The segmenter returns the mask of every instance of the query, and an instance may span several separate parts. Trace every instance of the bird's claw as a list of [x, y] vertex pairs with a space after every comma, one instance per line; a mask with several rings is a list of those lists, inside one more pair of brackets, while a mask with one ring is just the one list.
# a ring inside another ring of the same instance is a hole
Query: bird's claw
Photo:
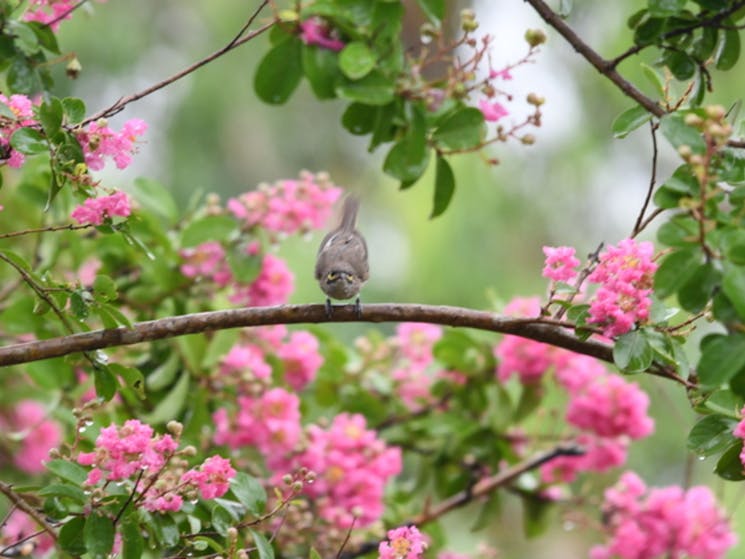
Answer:
[[362, 319], [362, 309], [359, 296], [358, 298], [357, 296], [354, 306], [355, 314], [358, 319]]
[[331, 302], [329, 298], [327, 298], [325, 304], [325, 309], [327, 318], [331, 318], [333, 314], [333, 308], [331, 304]]

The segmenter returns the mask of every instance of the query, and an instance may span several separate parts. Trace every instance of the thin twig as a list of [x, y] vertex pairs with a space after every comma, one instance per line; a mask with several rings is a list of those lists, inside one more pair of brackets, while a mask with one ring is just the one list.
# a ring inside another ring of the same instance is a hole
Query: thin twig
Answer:
[[20, 495], [14, 491], [11, 484], [0, 481], [0, 492], [8, 498], [13, 504], [17, 508], [27, 514], [55, 540], [57, 539], [57, 535], [53, 527], [49, 524], [44, 516], [32, 506]]
[[85, 4], [89, 0], [80, 0], [79, 2], [71, 7], [67, 10], [63, 12], [55, 18], [43, 25], [50, 28], [64, 20], [71, 14]]
[[71, 230], [69, 231], [84, 229], [94, 227], [94, 224], [82, 224], [78, 225], [72, 224], [67, 224], [67, 225], [44, 227], [37, 228], [0, 234], [0, 239], [4, 239], [38, 233], [53, 232], [65, 230]]
[[650, 129], [653, 149], [651, 174], [650, 181], [644, 202], [635, 224], [631, 237], [635, 237], [643, 230], [642, 226], [643, 220], [652, 196], [656, 181], [658, 154], [658, 148], [657, 144], [656, 131], [659, 125], [658, 122], [650, 121]]
[[107, 118], [120, 112], [126, 105], [145, 97], [173, 83], [223, 55], [260, 35], [275, 25], [275, 21], [273, 20], [263, 25], [257, 29], [243, 36], [248, 27], [253, 23], [263, 9], [268, 4], [268, 0], [263, 0], [250, 17], [239, 33], [226, 45], [210, 55], [167, 78], [141, 91], [119, 99], [109, 107], [87, 118], [81, 125], [82, 126], [102, 118]]

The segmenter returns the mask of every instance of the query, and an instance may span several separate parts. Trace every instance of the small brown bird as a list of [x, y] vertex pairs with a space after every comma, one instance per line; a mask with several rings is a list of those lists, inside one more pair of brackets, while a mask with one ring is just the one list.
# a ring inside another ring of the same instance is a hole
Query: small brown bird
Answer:
[[367, 281], [369, 274], [367, 246], [365, 240], [355, 226], [359, 200], [352, 195], [348, 195], [344, 201], [340, 225], [325, 236], [319, 248], [315, 269], [315, 276], [318, 281], [323, 292], [327, 295], [326, 304], [327, 315], [331, 316], [332, 310], [330, 299], [345, 300], [356, 297], [355, 308], [357, 315], [361, 317], [361, 309], [359, 292], [363, 284]]

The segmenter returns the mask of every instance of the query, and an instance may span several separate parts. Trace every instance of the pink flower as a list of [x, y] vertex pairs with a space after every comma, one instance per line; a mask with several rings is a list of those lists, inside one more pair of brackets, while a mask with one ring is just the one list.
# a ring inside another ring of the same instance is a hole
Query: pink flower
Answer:
[[25, 400], [18, 403], [6, 417], [0, 417], [0, 428], [16, 433], [20, 445], [12, 454], [14, 463], [20, 470], [31, 474], [40, 473], [45, 470], [44, 463], [51, 449], [58, 447], [62, 440], [62, 429], [58, 423], [49, 419], [43, 405], [33, 400]]
[[542, 272], [543, 276], [554, 281], [559, 281], [568, 282], [575, 278], [577, 274], [576, 268], [581, 263], [575, 256], [575, 248], [566, 246], [556, 247], [543, 246], [543, 252], [546, 257], [545, 264]]
[[244, 222], [245, 228], [260, 227], [273, 233], [282, 234], [302, 233], [322, 228], [330, 216], [334, 204], [341, 195], [341, 189], [333, 185], [325, 173], [314, 174], [305, 171], [300, 173], [299, 179], [287, 179], [279, 181], [272, 185], [262, 185], [257, 190], [245, 193], [228, 201], [227, 208], [236, 218]]
[[298, 392], [314, 379], [318, 370], [323, 362], [323, 358], [320, 354], [318, 341], [310, 332], [298, 331], [291, 334], [289, 342], [278, 348], [276, 355], [282, 360], [284, 367], [284, 378], [288, 385]]
[[39, 532], [40, 528], [32, 518], [18, 509], [14, 509], [0, 524], [0, 549], [4, 549], [6, 557], [46, 557], [54, 548], [55, 542], [47, 532], [43, 532], [33, 538], [27, 539], [31, 535]]
[[232, 280], [232, 274], [226, 260], [225, 251], [220, 243], [216, 241], [208, 241], [194, 247], [185, 248], [180, 251], [180, 255], [184, 262], [181, 266], [181, 271], [186, 277], [193, 278], [202, 277], [207, 278], [221, 287], [228, 285]]
[[283, 260], [271, 254], [266, 254], [263, 259], [261, 272], [250, 285], [239, 285], [235, 287], [234, 293], [230, 295], [229, 300], [234, 303], [249, 306], [266, 306], [286, 303], [294, 287], [294, 277]]
[[420, 559], [428, 545], [426, 539], [415, 526], [402, 526], [388, 531], [387, 535], [388, 541], [382, 541], [379, 545], [379, 559]]
[[135, 143], [138, 137], [144, 134], [147, 129], [147, 125], [142, 119], [131, 119], [124, 124], [120, 132], [115, 132], [103, 121], [92, 122], [85, 131], [81, 130], [77, 132], [77, 136], [83, 150], [87, 166], [93, 170], [101, 170], [104, 166], [106, 157], [112, 158], [119, 169], [124, 169], [131, 163], [132, 155], [137, 149]]
[[502, 105], [498, 102], [493, 102], [485, 98], [479, 101], [478, 106], [479, 109], [482, 113], [486, 121], [494, 122], [505, 116], [509, 115], [509, 111]]
[[618, 375], [606, 374], [595, 378], [585, 389], [573, 394], [566, 415], [568, 422], [580, 428], [604, 437], [614, 437], [625, 435], [633, 439], [647, 437], [654, 430], [654, 421], [646, 414], [650, 399], [637, 385], [626, 381]]
[[604, 335], [608, 337], [618, 336], [631, 330], [636, 322], [646, 321], [649, 317], [653, 277], [658, 265], [653, 261], [654, 247], [651, 242], [638, 242], [632, 239], [624, 239], [616, 246], [609, 246], [605, 252], [601, 254], [599, 264], [588, 277], [588, 281], [601, 284], [590, 304], [589, 317], [588, 322], [601, 325]]
[[500, 78], [504, 80], [512, 80], [513, 76], [511, 75], [510, 68], [505, 68], [501, 70], [490, 70], [489, 75], [489, 79]]
[[607, 374], [605, 367], [595, 358], [584, 355], [567, 352], [566, 357], [557, 361], [555, 372], [555, 376], [558, 383], [571, 394], [580, 392], [596, 378]]
[[7, 153], [7, 165], [12, 168], [20, 168], [25, 161], [25, 156], [10, 147], [9, 143], [11, 137], [15, 131], [24, 126], [29, 126], [37, 124], [34, 118], [33, 107], [33, 103], [27, 96], [18, 94], [11, 95], [10, 98], [0, 93], [0, 102], [6, 105], [14, 115], [15, 120], [6, 121], [0, 129], [0, 145]]
[[332, 37], [326, 22], [320, 18], [316, 17], [312, 17], [300, 23], [300, 39], [307, 45], [316, 45], [323, 48], [335, 51], [339, 51], [343, 49], [345, 45], [341, 40]]
[[585, 472], [605, 472], [626, 462], [628, 449], [628, 440], [623, 438], [602, 438], [587, 434], [577, 436], [576, 442], [585, 449], [584, 455], [574, 456], [560, 456], [541, 466], [540, 470], [541, 478], [544, 483], [569, 483], [575, 480], [578, 474]]
[[627, 472], [621, 478], [617, 485], [606, 490], [603, 509], [609, 538], [607, 545], [593, 547], [590, 554], [592, 559], [608, 559], [615, 556], [624, 559], [653, 559], [659, 557], [688, 557], [698, 559], [720, 559], [738, 542], [724, 513], [719, 509], [709, 487], [696, 486], [686, 490], [675, 486], [648, 489], [635, 473]]
[[220, 374], [242, 378], [245, 373], [250, 374], [252, 378], [263, 380], [270, 379], [272, 371], [271, 367], [264, 359], [264, 355], [260, 348], [251, 344], [236, 344], [222, 360], [220, 366]]
[[198, 487], [203, 499], [211, 499], [222, 497], [230, 488], [229, 483], [236, 473], [235, 469], [231, 465], [230, 460], [215, 455], [206, 459], [202, 465], [197, 469], [193, 469], [186, 472], [181, 479], [182, 483], [192, 484]]
[[44, 24], [48, 24], [55, 33], [58, 29], [61, 21], [70, 19], [78, 3], [74, 0], [30, 0], [29, 4], [29, 8], [23, 16], [24, 21], [36, 21]]
[[403, 357], [409, 361], [410, 365], [418, 369], [426, 368], [433, 361], [432, 350], [435, 342], [441, 338], [442, 334], [442, 328], [436, 325], [421, 323], [402, 323], [397, 326], [394, 341], [395, 345], [399, 348]]
[[75, 208], [70, 216], [81, 224], [86, 224], [101, 225], [105, 219], [109, 219], [115, 216], [128, 217], [131, 212], [129, 197], [123, 192], [116, 192], [115, 194], [97, 198], [90, 198], [85, 200], [84, 204]]

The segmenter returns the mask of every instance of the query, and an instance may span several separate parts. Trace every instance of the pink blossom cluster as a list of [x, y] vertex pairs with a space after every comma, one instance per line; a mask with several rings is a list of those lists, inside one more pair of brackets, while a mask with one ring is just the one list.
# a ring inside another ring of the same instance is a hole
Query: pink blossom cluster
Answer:
[[273, 388], [258, 396], [239, 395], [237, 399], [237, 410], [233, 413], [222, 407], [213, 413], [215, 428], [214, 442], [235, 449], [247, 446], [254, 446], [263, 454], [270, 469], [275, 470], [284, 464], [285, 455], [294, 449], [300, 440], [302, 432], [299, 397], [281, 388]]
[[367, 429], [363, 415], [342, 413], [334, 418], [329, 428], [324, 429], [317, 425], [307, 427], [307, 439], [304, 450], [294, 456], [285, 466], [284, 471], [294, 471], [303, 466], [317, 475], [314, 483], [305, 486], [304, 491], [314, 502], [322, 519], [338, 528], [347, 529], [353, 525], [358, 528], [368, 526], [382, 517], [384, 488], [387, 480], [401, 471], [402, 461], [400, 448], [387, 446], [385, 442], [378, 438], [375, 431]]
[[17, 404], [6, 414], [0, 415], [0, 429], [14, 434], [13, 439], [19, 441], [19, 446], [13, 449], [12, 456], [13, 464], [22, 471], [31, 474], [42, 473], [45, 469], [44, 462], [47, 458], [50, 450], [59, 446], [62, 439], [62, 429], [56, 421], [48, 418], [48, 414], [43, 405], [35, 400], [23, 400]]
[[0, 147], [5, 154], [4, 158], [9, 166], [13, 168], [20, 168], [25, 161], [25, 156], [10, 147], [10, 138], [16, 130], [22, 127], [36, 124], [33, 111], [33, 103], [27, 96], [19, 94], [10, 95], [9, 99], [6, 95], [0, 94], [0, 102], [8, 107], [15, 118], [0, 117]]
[[233, 385], [240, 386], [242, 392], [255, 394], [253, 387], [257, 381], [265, 386], [272, 377], [272, 368], [264, 357], [270, 353], [280, 360], [284, 382], [294, 390], [299, 392], [315, 379], [316, 375], [324, 360], [316, 337], [307, 331], [295, 331], [290, 334], [284, 325], [278, 325], [251, 329], [240, 342], [236, 343], [222, 359], [219, 368], [220, 378]]
[[511, 113], [498, 101], [494, 101], [487, 98], [484, 98], [479, 101], [478, 106], [483, 115], [485, 120], [489, 122], [494, 122]]
[[280, 258], [270, 254], [265, 254], [262, 261], [262, 267], [257, 277], [249, 284], [235, 284], [233, 292], [228, 298], [234, 304], [245, 306], [266, 306], [282, 304], [286, 303], [294, 288], [294, 277], [284, 261]]
[[220, 497], [229, 489], [228, 482], [236, 474], [228, 461], [217, 456], [209, 457], [200, 467], [182, 473], [178, 471], [170, 471], [170, 461], [177, 455], [178, 443], [170, 434], [155, 435], [152, 427], [133, 418], [120, 426], [113, 424], [100, 430], [95, 442], [95, 449], [91, 452], [80, 452], [76, 461], [83, 466], [92, 466], [85, 483], [91, 485], [113, 481], [123, 482], [135, 477], [139, 483], [135, 489], [146, 488], [140, 499], [145, 510], [163, 512], [180, 510], [183, 503], [183, 495], [192, 488], [197, 488], [205, 499]]
[[105, 219], [110, 219], [116, 216], [123, 217], [128, 217], [131, 212], [130, 198], [123, 192], [119, 191], [111, 195], [86, 199], [82, 205], [76, 207], [71, 213], [71, 217], [81, 224], [103, 225]]
[[590, 303], [589, 318], [588, 322], [600, 325], [605, 336], [614, 337], [630, 331], [636, 322], [645, 322], [649, 317], [653, 278], [654, 273], [658, 267], [654, 260], [654, 245], [649, 241], [639, 242], [633, 239], [624, 239], [615, 246], [610, 246], [600, 255], [598, 265], [588, 277], [588, 281], [601, 284]]
[[566, 246], [554, 247], [544, 246], [543, 250], [545, 257], [545, 264], [542, 273], [543, 276], [554, 281], [568, 282], [574, 279], [577, 275], [577, 268], [581, 262], [575, 257], [575, 248]]
[[313, 174], [305, 171], [300, 174], [299, 179], [289, 179], [281, 180], [271, 185], [260, 185], [258, 189], [230, 199], [227, 204], [227, 209], [248, 228], [259, 227], [273, 233], [286, 234], [302, 233], [322, 228], [330, 216], [333, 205], [340, 197], [342, 190], [333, 184], [325, 173]]
[[737, 538], [731, 529], [725, 514], [720, 510], [710, 489], [703, 486], [694, 486], [687, 490], [674, 486], [648, 489], [642, 480], [633, 472], [625, 472], [616, 485], [606, 490], [603, 509], [611, 541], [604, 545], [594, 547], [589, 554], [592, 559], [655, 559], [665, 557], [685, 557], [693, 559], [720, 559], [736, 544]]
[[339, 51], [343, 49], [346, 44], [335, 36], [335, 32], [331, 29], [326, 21], [319, 17], [311, 17], [300, 23], [299, 28], [301, 41], [307, 45], [315, 45], [328, 50]]
[[378, 559], [420, 559], [428, 546], [427, 538], [414, 526], [403, 526], [387, 531], [387, 540], [382, 541], [379, 545], [378, 552]]
[[126, 121], [119, 133], [112, 130], [105, 121], [91, 122], [86, 130], [79, 130], [76, 135], [84, 153], [86, 163], [91, 170], [102, 170], [105, 163], [105, 158], [112, 158], [119, 169], [125, 169], [132, 162], [132, 154], [136, 152], [136, 140], [147, 131], [147, 123], [140, 119], [136, 118]]
[[[745, 440], [745, 408], [740, 412], [743, 418], [735, 427], [733, 431], [733, 435], [738, 438]], [[739, 456], [740, 460], [745, 468], [745, 445]]]
[[392, 340], [393, 347], [397, 350], [398, 358], [393, 367], [391, 377], [395, 383], [396, 394], [409, 409], [415, 409], [432, 401], [431, 387], [436, 378], [430, 369], [434, 359], [432, 353], [434, 344], [442, 335], [442, 328], [435, 325], [420, 323], [400, 323], [396, 330], [396, 334]]
[[216, 241], [208, 241], [194, 247], [183, 248], [180, 253], [183, 262], [180, 268], [183, 275], [189, 278], [205, 278], [214, 283], [220, 287], [226, 287], [232, 280], [232, 274], [226, 260], [226, 254], [224, 249], [220, 243]]
[[[44, 531], [39, 534], [40, 528], [32, 518], [18, 509], [14, 509], [0, 524], [0, 547], [4, 552], [4, 557], [45, 557], [54, 549], [55, 543], [50, 534]], [[35, 538], [28, 539], [29, 535], [39, 533]]]
[[[29, 21], [36, 21], [41, 23], [50, 25], [53, 31], [57, 32], [60, 22], [71, 18], [72, 14], [79, 4], [78, 0], [29, 0], [29, 8], [24, 15], [24, 20]], [[104, 0], [97, 0], [100, 2], [106, 1]]]
[[[503, 383], [516, 374], [522, 384], [539, 383], [549, 371], [553, 371], [554, 380], [569, 394], [566, 415], [567, 423], [576, 428], [575, 441], [586, 450], [582, 456], [563, 456], [541, 466], [541, 477], [545, 483], [568, 482], [574, 480], [577, 474], [584, 471], [605, 471], [625, 463], [629, 441], [649, 436], [655, 424], [648, 414], [649, 398], [637, 385], [609, 372], [594, 358], [515, 336], [505, 336], [493, 351], [498, 361], [496, 376]], [[505, 313], [520, 316], [539, 316], [540, 306], [538, 298], [517, 298], [505, 307]]]

